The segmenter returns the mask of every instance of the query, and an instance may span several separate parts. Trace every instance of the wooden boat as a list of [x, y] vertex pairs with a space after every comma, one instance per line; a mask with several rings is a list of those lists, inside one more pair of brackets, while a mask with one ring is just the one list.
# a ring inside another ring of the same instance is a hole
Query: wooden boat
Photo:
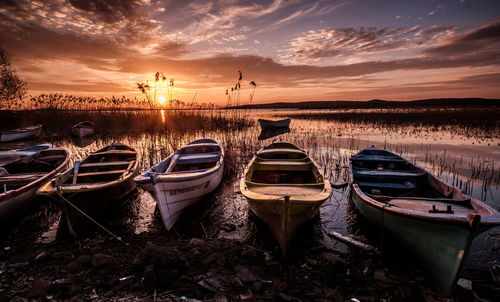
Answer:
[[278, 128], [289, 127], [291, 120], [290, 118], [280, 120], [276, 121], [261, 119], [258, 120], [261, 127], [261, 129]]
[[290, 128], [288, 127], [282, 127], [280, 128], [266, 128], [262, 129], [260, 134], [258, 138], [258, 140], [263, 140], [278, 136], [282, 134], [289, 133], [290, 133]]
[[205, 196], [217, 188], [222, 179], [224, 164], [224, 151], [221, 145], [214, 140], [206, 138], [202, 138], [189, 143], [176, 151], [164, 160], [151, 168], [145, 173], [135, 178], [136, 183], [144, 189], [151, 192], [154, 190], [158, 205], [165, 228], [169, 231], [179, 218], [185, 208], [200, 200]]
[[0, 142], [8, 142], [12, 141], [19, 140], [35, 136], [39, 136], [41, 133], [42, 125], [39, 124], [37, 125], [21, 128], [5, 131], [0, 132]]
[[92, 122], [88, 121], [84, 121], [74, 125], [71, 129], [71, 133], [76, 137], [83, 137], [93, 135], [95, 130], [95, 124]]
[[114, 143], [91, 154], [81, 162], [76, 161], [74, 167], [69, 169], [45, 183], [37, 192], [37, 194], [50, 196], [61, 195], [59, 205], [64, 213], [70, 234], [77, 236], [87, 232], [95, 227], [88, 217], [83, 216], [80, 210], [95, 220], [103, 222], [108, 214], [120, 204], [120, 200], [127, 196], [136, 186], [132, 178], [138, 174], [139, 156], [135, 150], [121, 143]]
[[394, 237], [402, 244], [411, 250], [420, 261], [430, 280], [434, 281], [440, 291], [447, 292], [455, 285], [457, 277], [467, 255], [474, 236], [492, 227], [500, 225], [500, 216], [498, 212], [482, 202], [462, 193], [459, 189], [446, 184], [433, 175], [390, 152], [370, 146], [350, 158], [350, 176], [352, 188], [352, 199], [359, 212], [370, 222], [382, 228]]
[[329, 181], [325, 180], [316, 163], [300, 148], [290, 143], [284, 142], [275, 142], [259, 150], [249, 163], [240, 182], [240, 189], [243, 195], [248, 201], [250, 210], [267, 224], [280, 245], [283, 255], [286, 255], [288, 245], [294, 234], [301, 225], [315, 216], [323, 202], [328, 199], [332, 191]]
[[60, 148], [50, 148], [17, 160], [7, 164], [0, 168], [0, 225], [4, 226], [11, 222], [23, 217], [38, 205], [38, 201], [36, 191], [40, 186], [61, 171], [67, 168], [69, 162], [70, 154], [66, 149]]
[[36, 145], [20, 149], [17, 149], [5, 151], [0, 151], [0, 166], [2, 166], [10, 162], [12, 162], [19, 159], [36, 153], [50, 148], [52, 147], [52, 144], [48, 143], [44, 144]]

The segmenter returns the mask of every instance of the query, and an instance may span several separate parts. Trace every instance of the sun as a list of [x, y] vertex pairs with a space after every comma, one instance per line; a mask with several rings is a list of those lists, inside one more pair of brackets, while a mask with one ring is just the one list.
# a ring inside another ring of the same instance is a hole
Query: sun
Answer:
[[159, 96], [158, 101], [160, 104], [166, 103], [165, 102], [165, 97], [163, 96]]

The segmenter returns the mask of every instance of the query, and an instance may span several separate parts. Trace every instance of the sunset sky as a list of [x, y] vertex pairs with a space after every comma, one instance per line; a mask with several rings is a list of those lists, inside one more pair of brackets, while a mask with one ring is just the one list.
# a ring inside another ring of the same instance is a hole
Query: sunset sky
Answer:
[[[0, 0], [0, 46], [14, 55], [14, 63], [19, 75], [28, 81], [31, 94], [36, 95], [45, 92], [57, 92], [89, 96], [142, 96], [136, 86], [136, 82], [154, 82], [153, 74], [158, 71], [175, 80], [174, 96], [189, 103], [196, 93], [196, 102], [226, 103], [225, 91], [238, 81], [238, 70], [242, 70], [241, 103], [248, 103], [252, 87], [249, 82], [256, 81], [254, 104], [281, 101], [343, 100], [368, 100], [372, 99], [401, 100], [447, 97], [473, 97], [500, 98], [500, 0], [464, 0], [374, 1], [363, 0], [315, 1], [232, 1], [76, 0], [21, 1]], [[165, 88], [158, 93], [165, 94]]]

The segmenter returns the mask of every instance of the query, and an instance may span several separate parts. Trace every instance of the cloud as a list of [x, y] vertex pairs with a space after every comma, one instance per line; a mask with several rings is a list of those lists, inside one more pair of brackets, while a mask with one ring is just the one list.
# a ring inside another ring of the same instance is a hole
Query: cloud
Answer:
[[390, 29], [386, 27], [382, 28], [369, 27], [326, 29], [312, 30], [292, 40], [288, 52], [290, 57], [301, 60], [304, 59], [310, 59], [314, 60], [327, 58], [356, 56], [363, 54], [412, 48], [418, 46], [431, 44], [444, 37], [448, 37], [456, 32], [456, 28], [452, 26], [440, 27], [432, 27], [423, 31], [418, 25], [409, 29], [399, 28]]
[[69, 1], [73, 7], [78, 9], [82, 12], [87, 13], [89, 17], [108, 23], [118, 22], [124, 20], [137, 18], [138, 16], [136, 9], [142, 3], [136, 0], [69, 0]]
[[432, 55], [436, 56], [441, 55], [458, 57], [457, 56], [484, 54], [489, 57], [494, 54], [500, 54], [500, 22], [495, 22], [470, 31], [460, 36], [450, 39], [438, 47], [429, 48], [424, 52], [428, 55]]

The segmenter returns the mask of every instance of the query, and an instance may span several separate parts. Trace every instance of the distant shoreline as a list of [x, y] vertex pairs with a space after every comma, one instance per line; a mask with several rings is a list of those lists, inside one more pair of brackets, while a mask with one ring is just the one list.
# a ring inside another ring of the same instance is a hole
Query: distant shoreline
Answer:
[[429, 107], [452, 108], [475, 107], [500, 107], [500, 99], [470, 98], [440, 98], [438, 99], [428, 99], [404, 101], [389, 101], [376, 99], [368, 101], [309, 101], [293, 103], [294, 102], [284, 102], [260, 104], [244, 105], [227, 107], [227, 109], [380, 109], [403, 108], [418, 108]]

